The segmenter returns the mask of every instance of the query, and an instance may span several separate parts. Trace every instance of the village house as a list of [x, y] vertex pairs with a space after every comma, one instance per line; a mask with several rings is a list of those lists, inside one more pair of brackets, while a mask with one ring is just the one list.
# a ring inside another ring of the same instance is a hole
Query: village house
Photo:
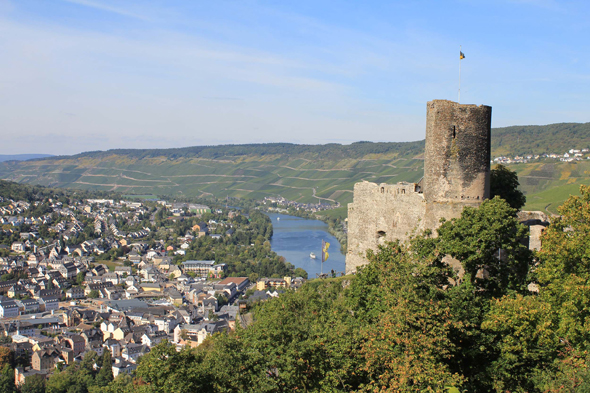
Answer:
[[12, 300], [5, 300], [0, 302], [0, 318], [11, 318], [15, 317], [19, 315], [19, 306]]
[[114, 360], [112, 367], [113, 377], [116, 379], [118, 375], [123, 374], [130, 374], [136, 370], [137, 368], [137, 364], [130, 362], [126, 361], [119, 357], [116, 357], [112, 360]]
[[216, 278], [220, 277], [226, 268], [226, 264], [215, 264], [215, 260], [206, 260], [200, 261], [194, 260], [190, 260], [182, 263], [183, 267], [184, 274], [191, 272], [195, 273], [197, 277], [207, 278], [208, 277]]

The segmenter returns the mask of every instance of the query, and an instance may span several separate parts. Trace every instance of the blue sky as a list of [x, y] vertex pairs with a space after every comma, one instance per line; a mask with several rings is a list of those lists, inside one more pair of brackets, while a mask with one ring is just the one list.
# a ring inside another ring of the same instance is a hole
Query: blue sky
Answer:
[[424, 139], [426, 102], [433, 99], [457, 100], [460, 44], [467, 58], [462, 63], [461, 102], [493, 106], [493, 127], [590, 121], [590, 1], [517, 0], [397, 1], [181, 0], [0, 0], [0, 128], [3, 141], [0, 154], [33, 153], [69, 154], [113, 148], [146, 148], [239, 143], [289, 142], [311, 144], [368, 141], [407, 141]]

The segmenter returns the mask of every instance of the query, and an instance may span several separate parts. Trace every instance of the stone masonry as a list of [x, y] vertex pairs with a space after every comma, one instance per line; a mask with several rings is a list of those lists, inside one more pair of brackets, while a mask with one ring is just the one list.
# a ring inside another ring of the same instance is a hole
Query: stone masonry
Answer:
[[433, 230], [438, 228], [441, 218], [451, 219], [459, 216], [465, 206], [477, 207], [485, 199], [489, 197], [491, 137], [491, 106], [464, 105], [445, 100], [434, 100], [427, 103], [427, 116], [424, 173], [423, 179], [418, 183], [379, 184], [364, 182], [355, 184], [353, 202], [348, 205], [348, 252], [346, 258], [346, 274], [355, 273], [358, 267], [367, 263], [366, 252], [370, 249], [376, 250], [383, 242], [396, 240], [405, 241], [414, 233], [428, 229]]

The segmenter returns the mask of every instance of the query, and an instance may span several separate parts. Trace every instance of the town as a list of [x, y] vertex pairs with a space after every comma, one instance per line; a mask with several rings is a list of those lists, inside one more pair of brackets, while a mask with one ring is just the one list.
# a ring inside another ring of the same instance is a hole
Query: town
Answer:
[[237, 324], [246, 328], [252, 321], [249, 309], [253, 303], [279, 296], [283, 290], [301, 287], [307, 276], [303, 269], [295, 269], [271, 251], [268, 240], [273, 231], [268, 217], [257, 211], [246, 213], [236, 209], [216, 208], [191, 203], [145, 202], [96, 198], [79, 199], [74, 196], [37, 195], [26, 200], [17, 200], [0, 195], [0, 342], [14, 357], [16, 386], [21, 386], [33, 375], [47, 377], [94, 352], [98, 357], [108, 350], [112, 358], [113, 377], [123, 373], [132, 374], [137, 367], [138, 359], [164, 340], [173, 343], [180, 350], [183, 346], [197, 347], [215, 333], [233, 331]]
[[296, 211], [303, 211], [312, 213], [321, 211], [334, 209], [340, 207], [340, 202], [331, 201], [335, 204], [321, 203], [303, 203], [289, 200], [283, 197], [279, 196], [273, 197], [268, 196], [262, 199], [262, 204], [268, 206], [269, 211], [285, 212], [289, 212], [289, 208], [293, 209]]
[[590, 159], [590, 154], [589, 156], [590, 149], [586, 148], [582, 149], [571, 149], [567, 152], [563, 154], [547, 153], [548, 154], [536, 155], [530, 154], [526, 155], [510, 157], [503, 156], [497, 157], [493, 159], [492, 164], [506, 164], [523, 163], [527, 163], [531, 161], [542, 159], [558, 159], [562, 162], [567, 162], [580, 161], [586, 159]]

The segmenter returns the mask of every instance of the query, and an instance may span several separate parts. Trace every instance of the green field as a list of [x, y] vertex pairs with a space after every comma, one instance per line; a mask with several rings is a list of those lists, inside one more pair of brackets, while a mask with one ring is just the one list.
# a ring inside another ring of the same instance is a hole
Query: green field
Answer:
[[315, 213], [314, 214], [315, 216], [319, 216], [336, 218], [343, 219], [347, 217], [347, 206], [341, 206], [341, 207], [330, 210], [323, 211]]

